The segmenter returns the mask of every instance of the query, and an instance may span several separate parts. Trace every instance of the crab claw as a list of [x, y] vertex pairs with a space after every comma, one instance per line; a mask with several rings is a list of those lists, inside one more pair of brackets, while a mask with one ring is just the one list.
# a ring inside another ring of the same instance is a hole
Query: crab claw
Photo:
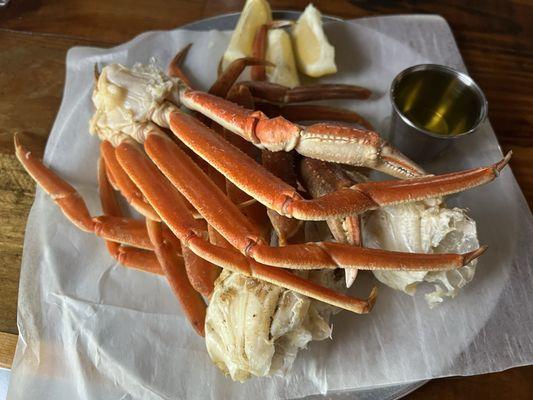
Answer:
[[[293, 123], [282, 117], [268, 118], [264, 113], [245, 109], [218, 97], [192, 90], [185, 90], [179, 95], [183, 105], [192, 110], [197, 111], [251, 142], [257, 147], [271, 151], [284, 151], [289, 152], [293, 150], [304, 156], [321, 160], [376, 169], [398, 178], [409, 178], [425, 175], [423, 169], [403, 155], [380, 137], [376, 132], [349, 126], [332, 123], [319, 123], [309, 126], [301, 126]], [[253, 82], [261, 84], [266, 82]]]
[[318, 123], [305, 128], [300, 134], [300, 139], [294, 148], [301, 154], [313, 158], [340, 163], [371, 168], [399, 178], [410, 178], [425, 175], [424, 170], [384, 140], [375, 132], [352, 127], [325, 123]]
[[389, 175], [401, 178], [417, 177], [418, 176], [425, 175], [426, 173], [423, 169], [387, 142], [382, 141], [382, 143], [377, 161], [374, 169], [385, 173]]

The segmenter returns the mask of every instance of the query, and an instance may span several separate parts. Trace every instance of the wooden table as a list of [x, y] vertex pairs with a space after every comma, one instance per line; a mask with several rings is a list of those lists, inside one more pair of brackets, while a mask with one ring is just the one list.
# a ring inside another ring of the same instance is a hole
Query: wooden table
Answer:
[[[32, 150], [41, 153], [60, 103], [64, 79], [66, 50], [77, 45], [109, 47], [128, 40], [145, 30], [170, 29], [195, 20], [223, 13], [240, 11], [243, 0], [216, 1], [212, 0], [113, 0], [49, 0], [45, 2], [30, 0], [12, 0], [8, 6], [0, 10], [0, 324], [0, 364], [9, 365], [17, 333], [16, 320], [17, 291], [25, 223], [34, 195], [34, 185], [16, 161], [13, 153], [12, 138], [14, 131], [24, 132]], [[314, 0], [315, 5], [326, 14], [349, 18], [373, 15], [405, 13], [433, 13], [443, 15], [450, 24], [470, 73], [486, 92], [490, 106], [490, 118], [504, 150], [512, 149], [514, 153], [511, 166], [529, 203], [533, 203], [533, 2], [524, 0], [494, 0], [481, 2], [445, 1], [324, 1]], [[533, 399], [533, 367], [524, 367], [486, 375], [435, 380], [410, 395], [408, 399], [453, 399], [466, 398], [503, 399]], [[273, 9], [303, 9], [309, 0], [271, 0]]]

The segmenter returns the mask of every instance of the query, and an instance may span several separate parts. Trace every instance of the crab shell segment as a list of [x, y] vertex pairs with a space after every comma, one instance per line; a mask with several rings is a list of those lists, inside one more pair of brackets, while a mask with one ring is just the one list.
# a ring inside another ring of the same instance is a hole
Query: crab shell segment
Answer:
[[[311, 340], [323, 340], [331, 337], [331, 328], [329, 324], [329, 317], [340, 309], [323, 304], [293, 291], [263, 281], [225, 270], [217, 279], [206, 317], [206, 348], [211, 358], [218, 368], [234, 380], [243, 381], [253, 376], [283, 375], [290, 370], [299, 350], [305, 348]], [[329, 287], [340, 289], [341, 284], [333, 271], [315, 271], [308, 279]]]

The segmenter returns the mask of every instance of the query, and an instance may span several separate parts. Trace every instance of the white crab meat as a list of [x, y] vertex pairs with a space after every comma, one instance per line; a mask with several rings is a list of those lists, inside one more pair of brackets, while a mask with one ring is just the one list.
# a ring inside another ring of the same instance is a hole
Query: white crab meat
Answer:
[[101, 72], [96, 83], [92, 98], [96, 110], [90, 121], [90, 132], [97, 135], [102, 140], [107, 140], [116, 145], [126, 138], [131, 138], [140, 143], [144, 141], [146, 133], [155, 126], [149, 121], [156, 121], [158, 125], [165, 126], [165, 119], [160, 114], [164, 112], [167, 100], [179, 105], [179, 89], [180, 81], [175, 78], [169, 78], [153, 64], [136, 64], [130, 69], [120, 64], [111, 64], [104, 67]]
[[[464, 253], [477, 249], [479, 245], [475, 222], [467, 216], [465, 210], [457, 208], [448, 209], [439, 200], [412, 202], [394, 206], [384, 207], [367, 214], [363, 221], [363, 246], [397, 251], [427, 253]], [[400, 271], [373, 271], [376, 278], [385, 284], [408, 294], [413, 295], [421, 282], [431, 282], [436, 286], [434, 291], [425, 295], [426, 300], [430, 307], [442, 302], [446, 297], [454, 297], [462, 287], [473, 279], [477, 259], [461, 268], [449, 271], [416, 272]]]
[[[218, 279], [207, 312], [205, 327], [205, 336], [207, 351], [217, 367], [234, 380], [243, 381], [253, 376], [282, 375], [289, 371], [296, 357], [298, 350], [303, 348], [312, 340], [323, 340], [331, 336], [331, 328], [329, 324], [329, 318], [337, 309], [275, 285], [224, 270]], [[330, 287], [342, 287], [342, 275], [336, 276], [333, 271], [314, 271], [308, 275], [308, 279]]]

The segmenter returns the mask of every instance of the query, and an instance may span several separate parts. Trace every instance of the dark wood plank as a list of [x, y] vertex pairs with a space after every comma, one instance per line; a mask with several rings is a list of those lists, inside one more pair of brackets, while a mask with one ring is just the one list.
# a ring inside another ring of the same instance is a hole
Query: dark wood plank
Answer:
[[521, 399], [525, 400], [533, 399], [533, 366], [526, 366], [528, 367], [516, 368], [496, 373], [465, 377], [456, 377], [433, 380], [411, 394], [405, 397], [406, 400], [472, 400], [476, 399], [491, 400], [499, 400], [510, 399], [517, 400]]
[[15, 131], [27, 131], [32, 133], [43, 148], [59, 107], [63, 90], [65, 75], [65, 59], [67, 50], [75, 45], [102, 46], [106, 43], [81, 39], [73, 39], [34, 34], [4, 31], [0, 31], [0, 98], [0, 153], [13, 153], [12, 136]]
[[0, 9], [0, 27], [12, 30], [73, 36], [112, 44], [127, 41], [139, 33], [150, 30], [164, 30], [171, 29], [190, 21], [196, 20], [202, 17], [205, 5], [203, 0], [174, 0], [170, 1], [162, 0], [93, 0], [89, 1], [81, 0], [70, 0], [66, 1], [56, 0], [41, 1], [37, 0], [14, 0], [4, 9]]
[[34, 183], [21, 167], [14, 155], [0, 153], [0, 199], [0, 219], [2, 223], [0, 227], [0, 311], [0, 332], [17, 333], [16, 320], [16, 314], [18, 287], [19, 274], [26, 219], [34, 198]]

